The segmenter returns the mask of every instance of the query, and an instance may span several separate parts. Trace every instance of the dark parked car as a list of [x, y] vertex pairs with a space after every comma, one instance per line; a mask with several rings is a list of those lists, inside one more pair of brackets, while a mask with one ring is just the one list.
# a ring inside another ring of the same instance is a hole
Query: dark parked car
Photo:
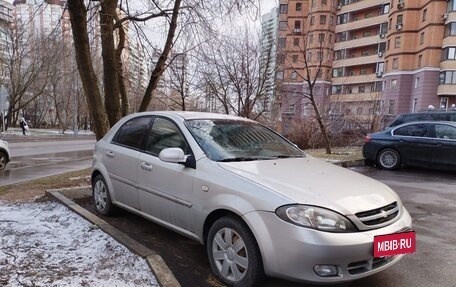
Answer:
[[451, 121], [456, 122], [456, 110], [452, 109], [451, 111], [429, 111], [414, 113], [401, 114], [397, 116], [391, 124], [386, 128], [390, 130], [392, 128], [405, 123], [420, 121]]
[[402, 164], [412, 166], [427, 167], [437, 169], [443, 169], [456, 170], [456, 122], [446, 122], [424, 121], [403, 124], [393, 128], [380, 132], [367, 135], [365, 139], [365, 143], [363, 147], [363, 156], [368, 160], [376, 163], [378, 167], [385, 169], [398, 169]]

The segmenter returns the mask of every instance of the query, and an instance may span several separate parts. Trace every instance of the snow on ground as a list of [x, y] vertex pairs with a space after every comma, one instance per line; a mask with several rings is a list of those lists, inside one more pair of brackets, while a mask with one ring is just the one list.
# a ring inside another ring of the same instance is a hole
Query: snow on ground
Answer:
[[0, 286], [60, 286], [64, 287], [83, 286], [159, 286], [144, 259], [134, 254], [103, 232], [63, 206], [54, 202], [13, 204], [0, 202]]
[[[76, 133], [72, 130], [66, 130], [63, 132], [62, 130], [54, 129], [30, 129], [26, 131], [26, 136], [34, 136], [38, 137], [42, 136], [73, 135]], [[13, 128], [9, 127], [7, 131], [1, 132], [1, 135], [6, 136], [23, 136], [21, 128]], [[93, 131], [87, 130], [78, 130], [77, 133], [79, 135], [94, 135]]]

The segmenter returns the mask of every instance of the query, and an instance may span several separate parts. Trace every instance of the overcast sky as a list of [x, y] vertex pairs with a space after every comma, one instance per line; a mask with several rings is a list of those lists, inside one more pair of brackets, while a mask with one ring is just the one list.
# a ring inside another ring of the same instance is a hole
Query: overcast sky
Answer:
[[266, 13], [270, 12], [273, 7], [278, 6], [278, 0], [261, 0], [261, 13], [262, 15]]

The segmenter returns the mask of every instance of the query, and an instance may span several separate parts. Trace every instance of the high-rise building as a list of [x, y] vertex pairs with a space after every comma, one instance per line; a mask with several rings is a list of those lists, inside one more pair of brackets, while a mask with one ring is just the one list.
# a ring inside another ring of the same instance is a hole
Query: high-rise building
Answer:
[[9, 3], [5, 1], [0, 0], [0, 85], [5, 83], [7, 81], [6, 77], [8, 77], [7, 69], [5, 68], [6, 62], [9, 57], [8, 57], [10, 42], [12, 41], [11, 32], [11, 26], [13, 22], [13, 6]]
[[[386, 122], [399, 113], [420, 111], [432, 106], [441, 109], [449, 109], [456, 101], [456, 0], [418, 0], [414, 1], [406, 0], [281, 0], [279, 10], [278, 68], [277, 77], [287, 89], [282, 89], [282, 115], [295, 119], [304, 118], [308, 104], [302, 95], [306, 93], [306, 79], [315, 79], [314, 92], [323, 104], [327, 99], [332, 115], [341, 115], [345, 118], [352, 118], [369, 125], [373, 117], [380, 115]], [[316, 72], [317, 76], [307, 76]]]
[[265, 117], [271, 120], [279, 119], [281, 115], [278, 111], [278, 105], [274, 102], [275, 98], [275, 77], [276, 61], [275, 59], [277, 51], [278, 13], [278, 10], [275, 6], [269, 13], [262, 15], [261, 23], [260, 64], [260, 75], [266, 75], [265, 86], [266, 96], [268, 100], [267, 102], [269, 106], [264, 109], [271, 112]]

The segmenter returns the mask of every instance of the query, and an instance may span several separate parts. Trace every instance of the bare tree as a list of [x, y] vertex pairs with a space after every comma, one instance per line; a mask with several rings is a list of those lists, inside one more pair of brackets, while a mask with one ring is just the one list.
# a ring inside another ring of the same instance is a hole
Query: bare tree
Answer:
[[[116, 53], [115, 35], [125, 22], [137, 23], [159, 18], [166, 19], [167, 36], [159, 57], [158, 61], [153, 70], [138, 111], [144, 111], [148, 109], [151, 102], [152, 96], [158, 85], [160, 78], [165, 70], [169, 55], [173, 47], [179, 22], [179, 16], [185, 13], [191, 13], [198, 16], [204, 20], [202, 11], [218, 11], [216, 5], [224, 11], [231, 11], [237, 8], [241, 9], [247, 5], [253, 3], [257, 0], [231, 0], [222, 2], [216, 1], [188, 0], [173, 0], [158, 2], [154, 1], [146, 2], [145, 11], [133, 11], [128, 0], [120, 1], [116, 0], [92, 1], [88, 3], [99, 3], [103, 61], [104, 107], [102, 94], [91, 61], [92, 55], [90, 54], [87, 25], [87, 8], [84, 0], [69, 0], [68, 5], [74, 40], [78, 67], [87, 100], [95, 126], [95, 131], [97, 138], [101, 138], [106, 132], [109, 125], [113, 125], [120, 117], [121, 113], [120, 109], [121, 105], [120, 89], [122, 78], [120, 74], [118, 62], [119, 57]], [[117, 17], [118, 13], [117, 6], [123, 13], [121, 17]], [[117, 52], [121, 54], [122, 50], [117, 48]], [[109, 123], [105, 122], [109, 118]]]
[[274, 57], [271, 53], [266, 57], [261, 58], [260, 44], [257, 37], [254, 37], [247, 29], [245, 33], [240, 39], [233, 36], [222, 36], [218, 39], [206, 44], [202, 47], [204, 63], [202, 74], [203, 82], [203, 87], [208, 91], [210, 95], [214, 96], [221, 105], [225, 113], [233, 113], [240, 116], [257, 119], [264, 113], [269, 110], [268, 86], [267, 84], [268, 66], [272, 64]]

